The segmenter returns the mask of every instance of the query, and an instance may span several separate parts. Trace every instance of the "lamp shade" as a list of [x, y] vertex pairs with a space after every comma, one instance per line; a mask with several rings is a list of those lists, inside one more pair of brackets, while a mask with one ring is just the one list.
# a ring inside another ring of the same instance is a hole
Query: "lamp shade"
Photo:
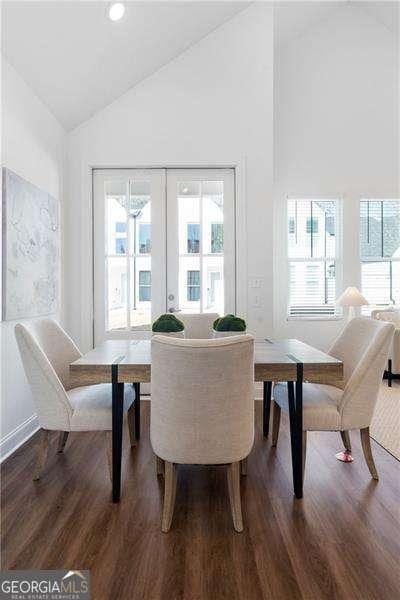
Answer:
[[369, 303], [356, 287], [352, 286], [346, 288], [346, 289], [339, 297], [336, 301], [336, 305], [345, 306], [359, 306], [368, 305]]

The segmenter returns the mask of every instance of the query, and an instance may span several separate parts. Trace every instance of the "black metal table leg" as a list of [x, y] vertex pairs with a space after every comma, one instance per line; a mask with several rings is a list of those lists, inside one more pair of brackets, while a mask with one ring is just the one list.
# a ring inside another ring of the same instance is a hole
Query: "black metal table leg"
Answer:
[[113, 364], [112, 367], [112, 488], [112, 498], [114, 503], [119, 502], [121, 493], [121, 472], [122, 450], [123, 420], [124, 396], [124, 383], [118, 383], [118, 364]]
[[264, 381], [263, 384], [263, 436], [268, 438], [269, 430], [270, 412], [271, 404], [272, 386], [272, 382], [268, 381]]
[[297, 377], [296, 382], [287, 382], [288, 392], [289, 417], [290, 425], [291, 449], [294, 495], [299, 499], [303, 497], [303, 449], [302, 445], [303, 435], [303, 364], [297, 361]]
[[135, 393], [134, 408], [135, 412], [135, 437], [138, 441], [140, 438], [140, 384], [140, 382], [133, 383], [133, 385]]
[[295, 401], [294, 382], [292, 381], [287, 382], [288, 398], [289, 419], [290, 429], [291, 453], [292, 468], [293, 484], [295, 488], [295, 474], [296, 468], [295, 457], [296, 449], [295, 438], [296, 434], [295, 425], [295, 412], [296, 410]]
[[294, 490], [296, 498], [303, 498], [303, 448], [302, 444], [303, 436], [303, 363], [297, 363], [296, 395], [295, 400], [296, 405], [295, 416], [295, 459], [294, 482]]

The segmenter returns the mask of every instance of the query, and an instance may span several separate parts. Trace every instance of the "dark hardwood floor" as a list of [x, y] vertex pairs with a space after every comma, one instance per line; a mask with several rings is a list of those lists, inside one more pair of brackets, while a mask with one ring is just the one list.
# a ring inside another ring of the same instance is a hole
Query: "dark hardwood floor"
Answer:
[[90, 569], [93, 600], [224, 600], [297, 599], [394, 600], [400, 597], [399, 568], [399, 497], [400, 463], [373, 441], [373, 450], [380, 478], [379, 483], [372, 480], [363, 459], [358, 435], [352, 433], [354, 462], [346, 465], [337, 461], [333, 455], [342, 448], [339, 434], [309, 433], [304, 498], [300, 501], [293, 498], [287, 419], [284, 415], [277, 450], [261, 437], [261, 403], [256, 403], [257, 423], [256, 442], [248, 463], [248, 476], [242, 478], [242, 496], [245, 530], [241, 535], [234, 532], [230, 515], [225, 468], [179, 468], [178, 490], [172, 529], [168, 534], [161, 533], [162, 487], [156, 476], [149, 438], [149, 403], [142, 402], [142, 438], [137, 448], [129, 450], [127, 430], [124, 435], [123, 494], [119, 505], [112, 505], [105, 447], [105, 435], [98, 433], [71, 434], [64, 455], [56, 455], [56, 438], [51, 456], [41, 480], [34, 484], [32, 477], [37, 439], [32, 438], [2, 465], [2, 567], [10, 569]]

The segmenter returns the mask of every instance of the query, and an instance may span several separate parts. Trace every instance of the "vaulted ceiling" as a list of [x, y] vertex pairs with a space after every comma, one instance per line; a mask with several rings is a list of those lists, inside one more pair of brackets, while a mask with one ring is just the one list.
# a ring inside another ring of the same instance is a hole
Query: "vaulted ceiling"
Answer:
[[107, 16], [108, 2], [90, 1], [18, 1], [2, 2], [2, 51], [8, 60], [50, 109], [68, 131], [119, 97], [130, 88], [145, 78], [233, 16], [250, 3], [217, 1], [213, 2], [126, 2], [127, 10], [123, 21], [111, 22]]
[[[128, 11], [122, 22], [112, 23], [107, 16], [108, 2], [97, 1], [32, 0], [2, 2], [2, 53], [49, 108], [66, 129], [70, 130], [110, 103], [239, 12], [249, 6], [250, 2], [226, 1], [197, 1], [125, 2]], [[284, 1], [274, 3], [275, 33], [275, 46], [283, 45], [312, 27], [335, 11], [351, 4], [365, 10], [394, 34], [398, 34], [399, 2], [354, 2], [325, 0], [320, 2]]]

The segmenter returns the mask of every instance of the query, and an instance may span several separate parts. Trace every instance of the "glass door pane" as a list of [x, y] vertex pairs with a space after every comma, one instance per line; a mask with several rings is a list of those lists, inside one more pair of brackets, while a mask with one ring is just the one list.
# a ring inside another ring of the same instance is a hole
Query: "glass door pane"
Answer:
[[[234, 217], [234, 182], [232, 170], [198, 170], [167, 171], [167, 204], [168, 226], [167, 234], [168, 254], [168, 308], [171, 312], [178, 311], [189, 313], [216, 312], [220, 314], [235, 311], [235, 285], [234, 274], [235, 270]], [[226, 260], [232, 277], [228, 279], [225, 272]]]
[[149, 328], [151, 323], [151, 215], [150, 182], [130, 180], [129, 231], [130, 240], [129, 249], [130, 286], [129, 309], [129, 324], [131, 328]]
[[[96, 343], [108, 338], [137, 337], [134, 332], [150, 332], [152, 319], [165, 309], [165, 170], [101, 170], [94, 173], [94, 196], [93, 200], [94, 224], [94, 305], [95, 337]], [[152, 257], [156, 256], [154, 273]]]

